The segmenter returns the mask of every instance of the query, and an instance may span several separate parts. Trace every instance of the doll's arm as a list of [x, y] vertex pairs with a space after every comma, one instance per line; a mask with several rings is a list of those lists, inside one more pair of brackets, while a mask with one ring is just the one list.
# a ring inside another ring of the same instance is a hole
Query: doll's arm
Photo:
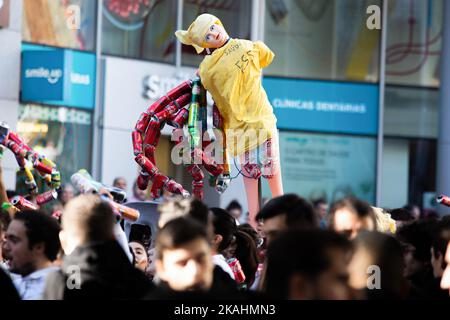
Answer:
[[271, 64], [275, 56], [275, 55], [264, 43], [260, 41], [257, 41], [253, 44], [258, 48], [259, 52], [259, 58], [260, 66], [261, 68], [265, 68]]

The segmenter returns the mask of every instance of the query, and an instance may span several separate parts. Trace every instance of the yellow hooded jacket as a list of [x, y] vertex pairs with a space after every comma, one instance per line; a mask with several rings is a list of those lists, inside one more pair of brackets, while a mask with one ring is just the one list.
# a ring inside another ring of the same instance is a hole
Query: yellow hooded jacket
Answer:
[[274, 58], [274, 54], [264, 43], [238, 39], [230, 39], [224, 46], [216, 50], [210, 55], [205, 57], [200, 65], [199, 74], [203, 85], [211, 94], [224, 120], [224, 128], [227, 140], [227, 148], [231, 155], [237, 156], [260, 145], [270, 138], [276, 127], [276, 118], [266, 93], [262, 85], [261, 70], [269, 65]]

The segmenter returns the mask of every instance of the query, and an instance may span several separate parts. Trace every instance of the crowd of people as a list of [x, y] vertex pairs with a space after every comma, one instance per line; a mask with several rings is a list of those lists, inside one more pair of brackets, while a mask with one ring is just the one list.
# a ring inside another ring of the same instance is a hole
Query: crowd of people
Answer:
[[[311, 202], [295, 194], [288, 194], [266, 201], [257, 216], [257, 230], [249, 224], [248, 217], [238, 202], [233, 200], [226, 208], [208, 208], [202, 201], [167, 195], [157, 208], [159, 217], [156, 235], [149, 226], [136, 224], [132, 226], [130, 234], [126, 236], [123, 222], [114, 215], [110, 204], [95, 194], [78, 194], [67, 184], [59, 196], [62, 214], [56, 217], [42, 211], [1, 212], [0, 227], [0, 295], [1, 299], [48, 300], [101, 298], [162, 300], [169, 299], [234, 299], [256, 301], [267, 299], [338, 300], [409, 299], [450, 299], [450, 216], [422, 215], [419, 207], [411, 206], [389, 210], [371, 207], [367, 202], [349, 197], [328, 205], [324, 198]], [[130, 201], [145, 201], [147, 194], [135, 187]], [[126, 178], [116, 178], [113, 186], [126, 189]]]

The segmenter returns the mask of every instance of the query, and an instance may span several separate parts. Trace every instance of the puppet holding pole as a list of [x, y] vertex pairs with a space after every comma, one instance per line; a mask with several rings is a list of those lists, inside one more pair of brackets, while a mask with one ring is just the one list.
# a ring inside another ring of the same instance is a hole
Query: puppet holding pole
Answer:
[[202, 14], [189, 26], [188, 30], [179, 30], [174, 34], [184, 45], [192, 45], [199, 55], [205, 48], [209, 53], [200, 64], [199, 73], [202, 84], [212, 96], [223, 119], [227, 150], [234, 157], [239, 157], [246, 191], [249, 213], [249, 222], [256, 227], [255, 217], [259, 209], [259, 193], [258, 182], [261, 176], [267, 178], [273, 198], [282, 195], [283, 191], [279, 157], [278, 133], [276, 127], [276, 119], [261, 80], [262, 70], [272, 62], [275, 54], [261, 41], [254, 42], [247, 40], [230, 38], [220, 20], [215, 16], [208, 14]]

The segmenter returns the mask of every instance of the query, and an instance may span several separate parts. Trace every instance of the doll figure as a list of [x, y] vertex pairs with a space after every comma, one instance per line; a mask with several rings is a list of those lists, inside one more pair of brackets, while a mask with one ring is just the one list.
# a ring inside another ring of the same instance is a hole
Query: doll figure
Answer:
[[206, 90], [210, 92], [223, 118], [223, 129], [225, 133], [227, 151], [234, 157], [239, 157], [243, 173], [249, 211], [249, 223], [256, 227], [255, 217], [259, 209], [258, 196], [258, 179], [261, 175], [267, 178], [273, 198], [283, 194], [282, 182], [279, 159], [278, 134], [276, 127], [276, 118], [266, 93], [262, 85], [261, 70], [269, 65], [274, 57], [274, 53], [261, 41], [254, 42], [247, 40], [230, 38], [220, 20], [215, 16], [208, 14], [202, 14], [189, 26], [188, 30], [179, 30], [174, 34], [183, 44], [192, 45], [199, 54], [206, 48], [208, 54], [201, 63], [199, 69], [199, 75], [202, 83]]

